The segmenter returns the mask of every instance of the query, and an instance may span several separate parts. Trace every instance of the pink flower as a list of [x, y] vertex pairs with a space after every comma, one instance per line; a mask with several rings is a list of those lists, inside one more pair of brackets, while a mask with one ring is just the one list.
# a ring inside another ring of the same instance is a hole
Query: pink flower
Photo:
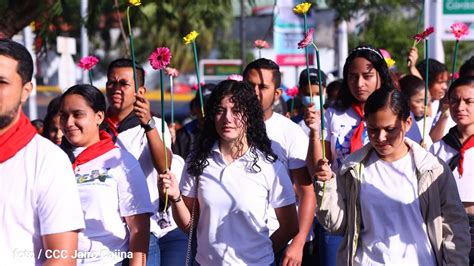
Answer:
[[469, 35], [469, 28], [465, 23], [459, 22], [460, 23], [455, 23], [450, 26], [452, 32], [457, 40], [458, 40], [465, 36]]
[[174, 68], [168, 67], [165, 68], [165, 73], [168, 75], [173, 77], [177, 77], [179, 74], [178, 70]]
[[[459, 72], [456, 72], [454, 75], [454, 79], [458, 79], [460, 77]], [[452, 79], [453, 74], [451, 72], [449, 75], [449, 79]]]
[[304, 48], [313, 42], [313, 38], [314, 28], [310, 28], [306, 34], [303, 40], [301, 40], [298, 44], [298, 49], [300, 49]]
[[259, 39], [254, 42], [254, 46], [259, 49], [265, 48], [269, 48], [269, 44], [264, 40]]
[[[197, 83], [195, 83], [192, 88], [192, 89], [197, 91], [199, 88]], [[205, 83], [204, 82], [200, 82], [201, 87], [205, 85]]]
[[417, 44], [428, 37], [428, 36], [434, 32], [434, 27], [428, 27], [425, 31], [419, 34], [416, 34], [414, 37]]
[[155, 51], [151, 53], [149, 57], [149, 61], [153, 69], [158, 70], [164, 69], [166, 66], [170, 64], [171, 56], [172, 58], [169, 48], [165, 47], [157, 47]]
[[99, 59], [97, 57], [93, 56], [88, 56], [81, 59], [80, 60], [78, 66], [84, 70], [86, 70], [84, 71], [90, 70], [95, 67], [95, 66], [99, 61]]
[[299, 90], [297, 86], [296, 86], [292, 88], [287, 88], [286, 91], [286, 95], [292, 98], [293, 98], [298, 94]]
[[238, 74], [232, 74], [228, 76], [227, 80], [242, 81], [243, 81], [243, 76]]

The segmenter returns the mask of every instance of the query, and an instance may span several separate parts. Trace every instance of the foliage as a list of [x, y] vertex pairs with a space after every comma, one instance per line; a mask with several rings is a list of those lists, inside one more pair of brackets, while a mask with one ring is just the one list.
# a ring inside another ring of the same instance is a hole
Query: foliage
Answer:
[[[385, 49], [389, 51], [396, 62], [397, 71], [406, 72], [407, 70], [407, 56], [410, 49], [413, 44], [413, 36], [415, 35], [417, 19], [416, 13], [412, 16], [404, 17], [400, 11], [394, 11], [392, 12], [383, 14], [371, 13], [368, 17], [367, 22], [361, 26], [361, 30], [350, 36], [349, 41], [350, 50], [361, 44], [370, 44], [376, 47]], [[422, 59], [422, 45], [418, 46], [420, 57]]]

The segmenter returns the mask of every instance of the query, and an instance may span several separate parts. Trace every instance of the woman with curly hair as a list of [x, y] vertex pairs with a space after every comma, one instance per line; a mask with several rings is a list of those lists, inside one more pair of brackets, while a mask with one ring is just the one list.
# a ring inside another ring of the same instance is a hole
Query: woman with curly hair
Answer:
[[[175, 220], [181, 229], [191, 234], [195, 227], [197, 234], [197, 247], [196, 263], [203, 265], [271, 265], [274, 261], [274, 251], [278, 251], [299, 232], [295, 204], [295, 197], [290, 179], [284, 166], [280, 163], [271, 148], [271, 142], [267, 136], [263, 119], [263, 113], [254, 90], [246, 83], [232, 80], [227, 80], [218, 84], [212, 93], [205, 108], [205, 118], [203, 130], [195, 150], [189, 155], [179, 187], [174, 175], [170, 173], [160, 175], [159, 190], [163, 196], [167, 190]], [[281, 227], [269, 237], [267, 224], [268, 208], [270, 204], [274, 208]]]

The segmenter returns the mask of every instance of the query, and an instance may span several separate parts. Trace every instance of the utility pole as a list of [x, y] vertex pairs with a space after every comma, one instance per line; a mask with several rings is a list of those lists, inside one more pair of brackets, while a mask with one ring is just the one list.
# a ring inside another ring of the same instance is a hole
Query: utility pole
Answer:
[[246, 52], [245, 51], [245, 45], [246, 43], [244, 26], [245, 22], [245, 11], [244, 0], [240, 0], [240, 55], [242, 62], [242, 72], [246, 65], [245, 56]]

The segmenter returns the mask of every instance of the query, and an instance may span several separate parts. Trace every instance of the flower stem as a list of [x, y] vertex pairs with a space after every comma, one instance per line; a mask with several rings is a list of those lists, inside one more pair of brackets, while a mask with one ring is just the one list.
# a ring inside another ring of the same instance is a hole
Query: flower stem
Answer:
[[[164, 97], [164, 93], [165, 87], [164, 89], [163, 75], [163, 71], [164, 70], [160, 69], [160, 76], [161, 96], [160, 98], [161, 102], [161, 126], [162, 136], [165, 136], [165, 110]], [[167, 152], [166, 141], [163, 140], [164, 149], [165, 167], [168, 168], [168, 156]], [[166, 212], [166, 210], [168, 206], [168, 190], [166, 190], [165, 195], [165, 205], [164, 209]]]
[[135, 93], [138, 93], [138, 83], [136, 71], [136, 64], [134, 51], [133, 34], [132, 30], [131, 29], [130, 14], [129, 9], [130, 11], [130, 6], [128, 6], [127, 9], [127, 19], [129, 34], [129, 38], [130, 44], [131, 54], [133, 69], [133, 75], [135, 87]]
[[451, 80], [451, 85], [454, 82], [455, 76], [456, 63], [457, 53], [459, 45], [459, 40], [456, 40], [454, 52], [453, 57], [452, 67]]
[[426, 124], [427, 112], [428, 100], [428, 96], [429, 82], [428, 84], [429, 78], [429, 67], [428, 48], [428, 39], [425, 39], [424, 46], [425, 44], [425, 60], [426, 64], [425, 81], [425, 87], [424, 106], [424, 111], [422, 139], [424, 142], [425, 138]]
[[[308, 48], [306, 45], [305, 50], [306, 63], [307, 75], [308, 83], [310, 95], [310, 103], [314, 102], [313, 101], [311, 86], [310, 76], [309, 69], [309, 55]], [[304, 17], [304, 35], [308, 34], [307, 33], [307, 17], [306, 12], [303, 17]]]
[[320, 113], [321, 127], [322, 148], [322, 152], [323, 158], [326, 158], [325, 144], [324, 141], [324, 131], [325, 127], [324, 123], [324, 119], [323, 96], [322, 82], [320, 60], [320, 56], [319, 51], [313, 42], [313, 47], [314, 45], [315, 49], [317, 60], [318, 74], [319, 94]]
[[90, 84], [91, 85], [93, 86], [93, 82], [92, 79], [93, 81], [93, 76], [92, 69], [88, 71], [88, 73]]
[[193, 50], [194, 54], [195, 66], [197, 80], [198, 86], [198, 91], [200, 99], [201, 111], [203, 117], [205, 116], [204, 109], [204, 105], [203, 101], [202, 90], [200, 80], [199, 70], [198, 59], [197, 50], [195, 41], [192, 41]]

